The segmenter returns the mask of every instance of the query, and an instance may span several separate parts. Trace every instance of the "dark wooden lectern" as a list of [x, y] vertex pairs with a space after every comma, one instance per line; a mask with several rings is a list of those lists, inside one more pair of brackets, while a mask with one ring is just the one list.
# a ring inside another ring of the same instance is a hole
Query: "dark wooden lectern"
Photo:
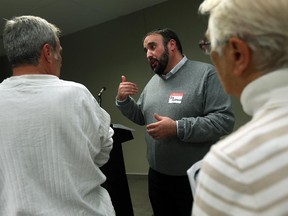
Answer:
[[110, 154], [110, 159], [105, 165], [101, 167], [102, 172], [106, 175], [107, 179], [103, 185], [109, 193], [117, 216], [134, 216], [132, 204], [126, 172], [125, 167], [122, 148], [122, 143], [133, 139], [132, 131], [125, 127], [120, 125], [121, 126], [115, 124], [111, 126], [114, 130], [113, 141], [114, 139], [113, 148]]

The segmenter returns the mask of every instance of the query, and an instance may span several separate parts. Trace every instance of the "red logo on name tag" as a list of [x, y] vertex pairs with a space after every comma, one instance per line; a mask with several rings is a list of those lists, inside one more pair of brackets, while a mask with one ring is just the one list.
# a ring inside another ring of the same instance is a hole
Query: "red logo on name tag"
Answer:
[[180, 104], [184, 95], [184, 93], [182, 93], [172, 92], [170, 95], [168, 103], [178, 103]]

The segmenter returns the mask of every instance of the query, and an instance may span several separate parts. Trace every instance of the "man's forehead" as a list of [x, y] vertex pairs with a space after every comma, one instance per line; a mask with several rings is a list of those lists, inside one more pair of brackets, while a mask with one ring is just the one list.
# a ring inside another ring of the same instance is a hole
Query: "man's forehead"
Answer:
[[148, 46], [147, 45], [152, 43], [156, 43], [156, 44], [162, 41], [162, 36], [159, 34], [151, 34], [147, 36], [146, 37], [144, 40], [144, 46]]

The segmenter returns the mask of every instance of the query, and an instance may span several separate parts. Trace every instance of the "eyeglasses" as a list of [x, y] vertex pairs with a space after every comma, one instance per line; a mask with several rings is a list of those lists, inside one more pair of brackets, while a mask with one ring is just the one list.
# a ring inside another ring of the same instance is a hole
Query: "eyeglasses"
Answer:
[[205, 55], [210, 55], [211, 51], [211, 42], [207, 40], [203, 39], [200, 41], [199, 42], [199, 46], [203, 53], [207, 54]]

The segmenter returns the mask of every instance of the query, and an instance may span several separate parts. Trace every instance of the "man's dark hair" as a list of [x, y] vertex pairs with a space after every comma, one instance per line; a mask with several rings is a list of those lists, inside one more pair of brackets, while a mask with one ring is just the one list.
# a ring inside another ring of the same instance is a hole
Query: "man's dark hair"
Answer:
[[162, 35], [163, 38], [163, 42], [166, 47], [168, 43], [171, 39], [172, 39], [176, 41], [176, 45], [181, 54], [183, 54], [183, 51], [181, 43], [176, 33], [172, 30], [168, 28], [163, 28], [165, 29], [158, 29], [148, 32], [143, 39], [143, 40], [148, 36], [154, 34], [158, 34]]

